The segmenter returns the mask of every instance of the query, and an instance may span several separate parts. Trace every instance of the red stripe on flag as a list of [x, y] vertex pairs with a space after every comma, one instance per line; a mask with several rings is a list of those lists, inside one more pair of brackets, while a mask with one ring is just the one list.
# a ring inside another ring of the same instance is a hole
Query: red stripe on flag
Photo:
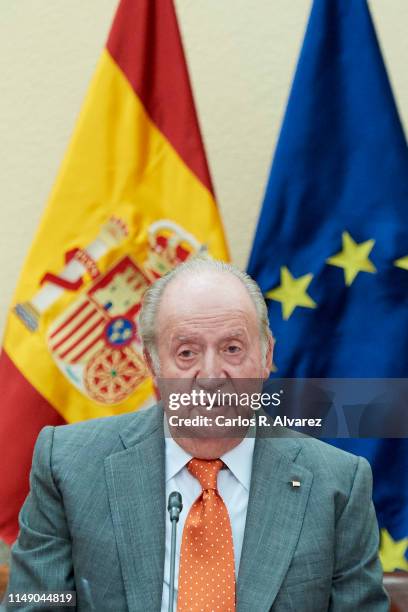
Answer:
[[1, 463], [2, 467], [0, 481], [0, 536], [7, 544], [11, 544], [16, 538], [18, 534], [18, 513], [29, 490], [29, 476], [34, 445], [40, 431], [46, 425], [59, 425], [67, 423], [61, 416], [38, 392], [23, 376], [8, 356], [3, 349], [0, 356], [0, 377], [2, 381], [1, 391], [2, 399], [0, 411], [0, 435]]
[[102, 335], [101, 333], [99, 336], [98, 336], [92, 341], [86, 345], [84, 349], [77, 355], [73, 358], [71, 356], [71, 363], [75, 364], [79, 362], [92, 348], [93, 347], [99, 342], [102, 342], [103, 345], [103, 341], [101, 341]]
[[213, 189], [202, 141], [174, 6], [172, 0], [122, 0], [117, 11], [107, 43], [107, 49], [127, 78], [153, 121], [170, 142], [186, 164], [213, 194]]
[[59, 339], [55, 345], [51, 345], [53, 351], [55, 351], [59, 348], [91, 319], [93, 318], [96, 313], [99, 317], [98, 322], [103, 321], [103, 318], [101, 318], [99, 312], [93, 307], [91, 311], [82, 319], [76, 323], [74, 327], [60, 339]]
[[[104, 322], [104, 319], [101, 317], [90, 327], [86, 329], [82, 335], [62, 353], [58, 356], [62, 359], [64, 359], [79, 345], [99, 326]], [[97, 341], [99, 337], [94, 340]]]
[[51, 339], [61, 332], [61, 330], [69, 324], [74, 318], [80, 314], [85, 307], [89, 306], [89, 302], [84, 300], [83, 304], [76, 309], [69, 318], [68, 318], [51, 334], [50, 339]]

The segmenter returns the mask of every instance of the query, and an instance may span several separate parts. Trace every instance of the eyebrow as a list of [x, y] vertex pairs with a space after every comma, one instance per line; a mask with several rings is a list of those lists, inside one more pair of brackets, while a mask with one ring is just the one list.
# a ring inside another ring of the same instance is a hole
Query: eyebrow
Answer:
[[[173, 341], [184, 342], [200, 342], [200, 334], [189, 334], [187, 335], [179, 335], [174, 338]], [[225, 336], [221, 337], [221, 341], [226, 341], [242, 337], [246, 335], [243, 330], [234, 330], [230, 332]]]
[[179, 335], [174, 337], [172, 341], [173, 342], [199, 342], [200, 338], [199, 334], [191, 334], [187, 335]]
[[242, 331], [238, 330], [230, 333], [226, 336], [222, 338], [222, 341], [226, 341], [235, 339], [240, 338], [246, 336], [246, 334]]

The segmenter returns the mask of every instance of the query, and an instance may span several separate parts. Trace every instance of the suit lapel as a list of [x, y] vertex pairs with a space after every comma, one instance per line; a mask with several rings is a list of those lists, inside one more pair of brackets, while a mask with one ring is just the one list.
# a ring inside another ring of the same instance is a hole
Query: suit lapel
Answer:
[[110, 508], [129, 610], [160, 610], [162, 597], [165, 539], [165, 483], [163, 421], [162, 411], [155, 408], [148, 408], [153, 412], [143, 419], [137, 419], [137, 432], [133, 426], [121, 434], [124, 445], [130, 447], [108, 457], [105, 461], [105, 468]]
[[[255, 608], [261, 612], [269, 610], [273, 603], [288, 569], [299, 538], [313, 477], [310, 471], [293, 463], [300, 449], [300, 445], [295, 439], [265, 438], [258, 438], [255, 445], [251, 484], [242, 552], [237, 585], [237, 612], [252, 612]], [[292, 487], [292, 480], [300, 481], [300, 487]]]

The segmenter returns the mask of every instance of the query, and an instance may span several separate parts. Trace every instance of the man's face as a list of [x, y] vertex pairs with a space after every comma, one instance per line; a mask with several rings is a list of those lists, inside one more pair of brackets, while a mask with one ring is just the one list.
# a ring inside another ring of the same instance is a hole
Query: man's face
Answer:
[[[194, 276], [190, 273], [182, 274], [170, 283], [163, 293], [156, 321], [156, 341], [160, 371], [156, 379], [173, 437], [177, 438], [179, 444], [194, 456], [205, 458], [218, 457], [238, 443], [246, 433], [247, 427], [238, 426], [218, 427], [213, 423], [210, 427], [193, 424], [172, 426], [171, 411], [168, 400], [178, 394], [187, 393], [191, 399], [193, 392], [212, 394], [213, 399], [217, 392], [237, 395], [259, 391], [263, 380], [269, 376], [272, 357], [272, 342], [269, 347], [266, 359], [263, 359], [256, 309], [246, 289], [239, 279], [230, 274], [211, 271], [207, 271]], [[210, 409], [207, 402], [211, 401], [208, 395], [204, 398], [201, 394], [199, 405], [189, 402], [184, 406], [178, 408], [177, 415], [188, 419], [221, 416], [228, 420], [238, 416], [252, 416], [248, 407], [244, 408], [238, 403], [226, 405], [224, 400], [215, 400]]]
[[270, 350], [265, 363], [262, 354], [258, 320], [254, 304], [240, 280], [230, 274], [208, 271], [196, 276], [186, 273], [175, 279], [166, 289], [163, 294], [156, 322], [157, 349], [160, 366], [160, 377], [168, 379], [182, 378], [195, 380], [218, 379], [263, 379], [269, 376], [271, 361]]

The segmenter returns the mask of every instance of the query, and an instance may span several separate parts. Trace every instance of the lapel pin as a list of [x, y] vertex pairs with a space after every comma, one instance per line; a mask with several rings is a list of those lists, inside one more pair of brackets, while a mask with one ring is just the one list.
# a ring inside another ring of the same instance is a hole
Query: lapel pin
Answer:
[[300, 481], [296, 480], [292, 480], [291, 483], [293, 488], [299, 488], [301, 484]]

